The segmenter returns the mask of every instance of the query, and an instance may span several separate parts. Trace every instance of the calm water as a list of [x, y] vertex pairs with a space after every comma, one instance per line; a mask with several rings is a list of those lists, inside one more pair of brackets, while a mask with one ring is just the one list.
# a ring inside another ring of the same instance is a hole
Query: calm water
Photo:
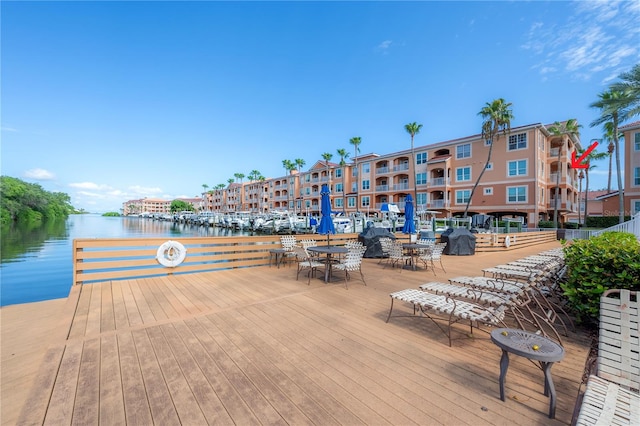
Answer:
[[103, 217], [99, 215], [72, 215], [66, 221], [50, 222], [38, 227], [16, 226], [2, 232], [0, 240], [0, 306], [54, 299], [67, 297], [69, 292], [72, 280], [72, 241], [77, 238], [176, 237], [218, 236], [241, 235], [242, 233], [210, 227], [202, 227], [136, 218]]

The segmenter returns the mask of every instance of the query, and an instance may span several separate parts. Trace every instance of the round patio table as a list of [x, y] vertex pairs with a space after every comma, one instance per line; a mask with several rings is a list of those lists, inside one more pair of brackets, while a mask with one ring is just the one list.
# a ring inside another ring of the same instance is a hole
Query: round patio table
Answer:
[[312, 247], [309, 247], [306, 249], [310, 252], [326, 254], [327, 259], [325, 265], [325, 284], [329, 281], [333, 254], [343, 254], [348, 252], [347, 248], [343, 246], [316, 246]]
[[559, 344], [552, 340], [543, 336], [523, 330], [502, 328], [491, 331], [491, 341], [503, 350], [500, 362], [500, 399], [505, 402], [504, 385], [509, 363], [509, 353], [524, 357], [531, 360], [539, 362], [540, 366], [544, 373], [544, 396], [550, 396], [550, 401], [549, 418], [555, 418], [556, 402], [556, 394], [550, 371], [553, 363], [562, 360], [565, 354], [564, 348]]
[[403, 249], [407, 249], [411, 258], [412, 269], [416, 272], [417, 266], [417, 260], [416, 258], [418, 254], [420, 249], [429, 249], [433, 248], [429, 245], [416, 243], [403, 243], [402, 245]]

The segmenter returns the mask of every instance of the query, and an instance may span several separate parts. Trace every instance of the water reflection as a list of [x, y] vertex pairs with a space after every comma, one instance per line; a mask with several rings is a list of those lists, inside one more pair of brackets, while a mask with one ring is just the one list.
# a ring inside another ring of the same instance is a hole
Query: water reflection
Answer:
[[72, 280], [72, 254], [73, 240], [79, 238], [145, 238], [158, 237], [163, 238], [225, 236], [247, 235], [246, 232], [137, 218], [105, 217], [90, 214], [70, 216], [66, 221], [48, 222], [38, 226], [19, 225], [3, 229], [0, 236], [1, 246], [0, 281], [0, 306], [66, 297], [69, 292]]
[[69, 237], [68, 223], [64, 220], [53, 220], [42, 223], [35, 224], [31, 223], [18, 223], [3, 227], [0, 236], [0, 264], [15, 261], [23, 261], [22, 256], [28, 253], [42, 250], [47, 240], [63, 240]]

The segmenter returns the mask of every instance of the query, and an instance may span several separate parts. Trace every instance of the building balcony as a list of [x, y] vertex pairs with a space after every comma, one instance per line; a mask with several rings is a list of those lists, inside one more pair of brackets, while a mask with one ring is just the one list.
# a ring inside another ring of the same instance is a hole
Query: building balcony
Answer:
[[429, 186], [442, 186], [450, 184], [450, 180], [446, 178], [442, 177], [438, 178], [431, 178], [428, 183]]
[[389, 189], [389, 185], [378, 185], [380, 186], [376, 186], [376, 191], [379, 192], [388, 191]]
[[393, 189], [394, 191], [407, 190], [409, 189], [409, 184], [407, 183], [401, 183], [399, 184], [395, 184], [393, 185]]
[[394, 172], [403, 171], [409, 170], [409, 165], [407, 164], [401, 164], [393, 167], [393, 170]]
[[450, 206], [450, 202], [449, 202], [445, 200], [432, 200], [428, 202], [428, 204], [429, 208], [440, 209], [444, 208], [448, 208]]
[[381, 168], [376, 168], [376, 174], [382, 174], [389, 173], [390, 171], [389, 167], [379, 167]]

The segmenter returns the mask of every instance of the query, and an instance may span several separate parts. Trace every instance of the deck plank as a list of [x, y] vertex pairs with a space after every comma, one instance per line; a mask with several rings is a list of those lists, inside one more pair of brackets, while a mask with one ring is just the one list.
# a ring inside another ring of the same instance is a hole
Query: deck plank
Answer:
[[[375, 259], [365, 259], [363, 266], [368, 286], [356, 278], [346, 291], [342, 281], [325, 284], [322, 279], [296, 281], [294, 267], [259, 267], [152, 278], [115, 281], [85, 285], [73, 293], [78, 301], [67, 319], [70, 332], [51, 346], [29, 397], [33, 410], [23, 409], [19, 423], [134, 424], [468, 424], [563, 424], [569, 423], [589, 343], [586, 333], [570, 333], [565, 342], [566, 358], [552, 368], [558, 397], [556, 421], [547, 418], [549, 400], [543, 394], [542, 371], [524, 358], [513, 357], [507, 383], [507, 401], [498, 399], [499, 350], [484, 333], [476, 332], [468, 338], [468, 325], [455, 325], [453, 346], [431, 321], [418, 317], [394, 317], [387, 323], [390, 292], [457, 275], [497, 264], [536, 252], [535, 247], [495, 255], [484, 253], [469, 258], [449, 257], [444, 260], [447, 272], [426, 270], [412, 271], [386, 268]], [[411, 307], [397, 304], [398, 313], [412, 313]]]

